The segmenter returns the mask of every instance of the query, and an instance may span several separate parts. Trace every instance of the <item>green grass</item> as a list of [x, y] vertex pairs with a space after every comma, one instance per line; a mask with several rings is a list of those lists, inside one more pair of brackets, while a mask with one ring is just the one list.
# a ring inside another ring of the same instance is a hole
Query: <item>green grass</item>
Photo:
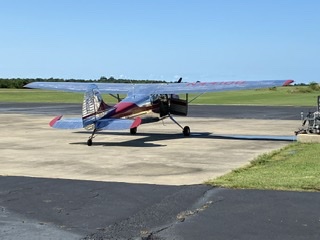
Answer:
[[[54, 103], [82, 103], [84, 94], [82, 93], [59, 92], [55, 91], [51, 91], [32, 89], [0, 89], [0, 102], [31, 102]], [[109, 95], [103, 95], [103, 99], [108, 103], [116, 103], [117, 100]]]
[[280, 150], [272, 152], [268, 154], [264, 154], [252, 161], [250, 165], [235, 170], [230, 173], [216, 179], [208, 181], [207, 183], [212, 185], [231, 188], [252, 189], [294, 190], [295, 191], [320, 191], [320, 161], [319, 157], [320, 147], [320, 143], [301, 143], [297, 142], [289, 145]]
[[[303, 91], [307, 87], [280, 87], [273, 90], [268, 89], [248, 90], [221, 92], [204, 94], [194, 101], [193, 103], [198, 104], [230, 104], [253, 105], [283, 106], [315, 106], [317, 101], [317, 96], [320, 95], [320, 91], [307, 92]], [[191, 99], [193, 95], [189, 97]]]
[[[294, 86], [290, 87], [280, 87], [273, 90], [268, 89], [250, 90], [233, 91], [209, 93], [204, 94], [191, 103], [196, 104], [231, 104], [254, 105], [283, 106], [316, 106], [317, 96], [320, 95], [320, 91], [307, 92], [301, 90], [308, 89], [305, 87], [297, 87]], [[81, 103], [83, 98], [83, 93], [73, 93], [50, 91], [31, 89], [0, 89], [0, 102], [44, 102], [67, 103]], [[103, 95], [104, 100], [108, 103], [115, 103], [117, 100], [109, 95]], [[194, 94], [190, 94], [189, 99], [193, 99], [196, 95]]]

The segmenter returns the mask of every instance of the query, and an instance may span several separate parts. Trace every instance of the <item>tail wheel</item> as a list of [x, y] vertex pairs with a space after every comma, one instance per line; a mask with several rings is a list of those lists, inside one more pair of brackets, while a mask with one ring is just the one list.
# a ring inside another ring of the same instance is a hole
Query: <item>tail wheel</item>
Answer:
[[183, 129], [183, 132], [184, 136], [190, 136], [190, 130], [189, 126], [185, 126]]
[[93, 145], [92, 144], [92, 139], [88, 139], [87, 144], [89, 146]]
[[130, 129], [130, 134], [134, 135], [135, 134], [137, 133], [137, 127], [133, 128]]

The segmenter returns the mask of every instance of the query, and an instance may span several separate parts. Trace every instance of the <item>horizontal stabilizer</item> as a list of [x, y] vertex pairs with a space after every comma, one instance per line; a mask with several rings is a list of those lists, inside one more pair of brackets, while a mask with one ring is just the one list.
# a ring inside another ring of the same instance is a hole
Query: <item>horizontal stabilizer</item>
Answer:
[[141, 124], [141, 120], [140, 118], [132, 119], [118, 119], [110, 118], [108, 119], [104, 119], [98, 120], [96, 124], [96, 128], [99, 130], [123, 130], [137, 127]]
[[[121, 130], [133, 128], [138, 127], [141, 123], [142, 122], [140, 118], [132, 119], [121, 119], [109, 118], [107, 119], [101, 119], [96, 122], [96, 129], [99, 130]], [[84, 127], [83, 124], [82, 118], [70, 118], [62, 119], [62, 116], [56, 116], [49, 124], [50, 126], [54, 128], [63, 129], [79, 129]]]
[[81, 118], [72, 118], [62, 119], [61, 120], [62, 116], [58, 116], [54, 118], [49, 124], [51, 127], [61, 129], [78, 129], [83, 128], [83, 123]]

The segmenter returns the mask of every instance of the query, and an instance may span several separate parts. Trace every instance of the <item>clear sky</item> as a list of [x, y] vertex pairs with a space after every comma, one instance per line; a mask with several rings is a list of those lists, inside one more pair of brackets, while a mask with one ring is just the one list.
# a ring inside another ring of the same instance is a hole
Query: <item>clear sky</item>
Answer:
[[293, 79], [299, 83], [320, 82], [320, 1], [314, 0], [104, 0], [0, 0], [0, 78], [51, 78], [98, 79], [102, 76], [108, 77], [136, 79], [152, 79], [172, 81], [176, 80], [181, 76], [186, 81], [263, 80], [274, 79]]

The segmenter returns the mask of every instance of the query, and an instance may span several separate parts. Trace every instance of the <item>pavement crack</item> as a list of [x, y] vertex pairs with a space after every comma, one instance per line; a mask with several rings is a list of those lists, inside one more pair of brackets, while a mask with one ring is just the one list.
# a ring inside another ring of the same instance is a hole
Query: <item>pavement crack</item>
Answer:
[[5, 202], [10, 202], [19, 200], [19, 198], [13, 198], [5, 200]]
[[94, 195], [89, 197], [92, 198], [96, 198], [101, 194], [97, 193]]
[[222, 189], [216, 188], [211, 188], [206, 191], [203, 194], [195, 204], [189, 209], [181, 212], [177, 214], [176, 218], [177, 219], [170, 224], [169, 224], [159, 229], [152, 231], [151, 231], [147, 234], [141, 234], [141, 240], [159, 240], [163, 239], [161, 236], [161, 232], [162, 232], [174, 227], [177, 224], [183, 223], [187, 219], [193, 217], [209, 208], [212, 205], [216, 203], [220, 202], [224, 200], [224, 198], [220, 196], [215, 196], [217, 197], [213, 198], [213, 195], [220, 191]]
[[145, 233], [144, 235], [142, 232], [141, 240], [157, 240], [161, 239], [160, 237], [156, 236], [157, 234], [161, 233], [161, 232], [171, 228], [176, 224], [180, 222], [183, 222], [188, 218], [196, 215], [210, 207], [210, 205], [214, 203], [223, 200], [219, 199], [221, 200], [213, 201], [208, 201], [203, 205], [201, 207], [197, 208], [194, 210], [186, 210], [179, 213], [176, 217], [177, 221], [173, 222], [173, 223], [154, 231], [148, 233], [147, 236], [142, 236], [147, 234]]
[[171, 224], [169, 225], [168, 225], [157, 230], [151, 232], [147, 231], [142, 231], [140, 232], [141, 236], [141, 240], [158, 240], [162, 239], [158, 237], [155, 235], [171, 227], [173, 225]]
[[84, 239], [88, 240], [95, 239], [111, 239], [158, 240], [163, 238], [158, 237], [164, 232], [168, 231], [168, 229], [172, 228], [178, 223], [185, 219], [203, 211], [209, 207], [214, 201], [209, 201], [209, 197], [211, 197], [207, 190], [213, 188], [205, 185], [195, 185], [193, 186], [183, 187], [169, 195], [150, 205], [123, 219], [111, 224], [97, 232], [87, 235]]
[[8, 191], [9, 192], [6, 194], [11, 194], [19, 192], [25, 190], [31, 190], [34, 188], [30, 187], [22, 187], [20, 188]]
[[213, 202], [214, 201], [209, 201], [207, 202], [202, 206], [201, 207], [194, 210], [188, 210], [181, 212], [177, 215], [177, 220], [181, 222], [185, 221], [186, 218], [193, 216], [203, 211], [209, 207]]
[[6, 208], [1, 206], [1, 212], [6, 212]]

